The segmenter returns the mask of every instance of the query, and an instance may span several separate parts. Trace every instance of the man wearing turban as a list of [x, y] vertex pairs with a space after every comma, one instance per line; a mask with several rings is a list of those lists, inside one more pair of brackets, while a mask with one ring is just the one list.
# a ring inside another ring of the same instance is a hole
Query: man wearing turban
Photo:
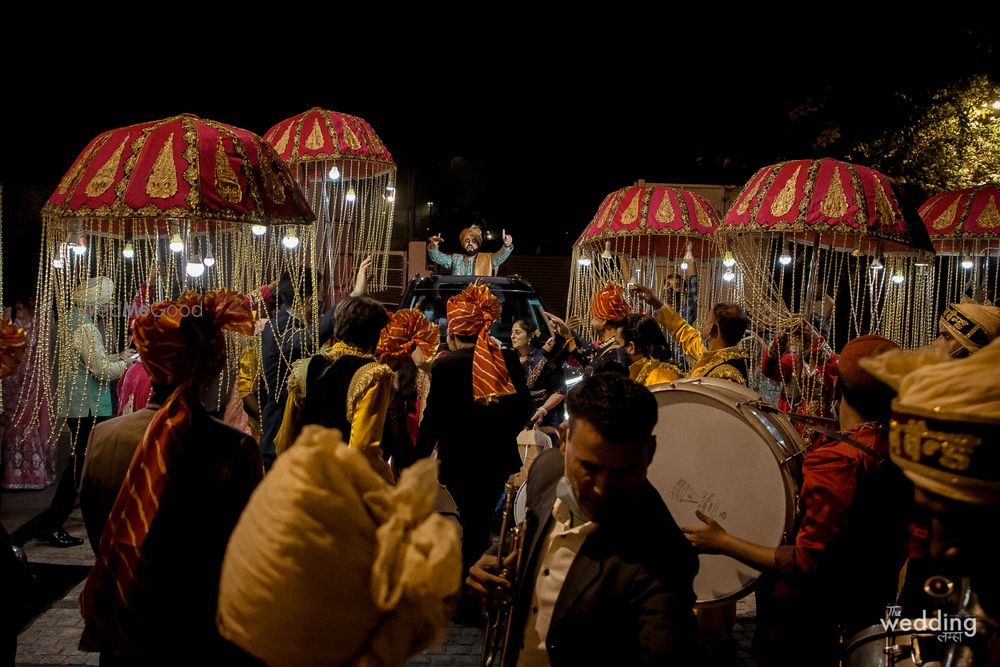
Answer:
[[438, 245], [444, 240], [440, 234], [429, 238], [428, 253], [432, 261], [446, 269], [451, 269], [451, 275], [462, 275], [491, 276], [495, 275], [498, 268], [512, 253], [512, 236], [502, 231], [503, 248], [496, 253], [478, 252], [483, 239], [482, 229], [476, 224], [462, 230], [459, 236], [464, 252], [447, 255], [438, 250]]
[[935, 340], [934, 345], [947, 352], [950, 356], [960, 358], [969, 356], [988, 344], [1000, 335], [1000, 308], [974, 303], [957, 303], [949, 305], [939, 319], [939, 337]]
[[507, 478], [522, 466], [516, 443], [517, 434], [523, 429], [532, 412], [532, 404], [523, 369], [515, 351], [500, 349], [489, 334], [490, 327], [500, 313], [500, 303], [486, 285], [474, 284], [447, 302], [448, 323], [447, 340], [450, 352], [437, 360], [432, 367], [430, 389], [416, 444], [417, 457], [429, 456], [436, 446], [441, 465], [439, 478], [453, 496], [458, 507], [463, 528], [463, 563], [467, 570], [489, 546], [492, 517]]
[[592, 345], [583, 341], [560, 319], [548, 313], [546, 314], [559, 335], [554, 339], [555, 346], [548, 354], [552, 359], [551, 364], [560, 367], [568, 356], [573, 356], [584, 369], [584, 376], [588, 377], [596, 372], [618, 372], [627, 376], [629, 363], [617, 339], [618, 330], [624, 325], [626, 318], [630, 313], [630, 308], [625, 299], [622, 287], [609, 280], [605, 287], [597, 291], [592, 298], [590, 324], [598, 339]]
[[222, 370], [227, 357], [223, 329], [248, 334], [253, 330], [253, 319], [241, 295], [230, 291], [209, 292], [202, 296], [190, 291], [175, 301], [159, 302], [137, 320], [132, 334], [153, 385], [173, 388], [153, 417], [133, 457], [100, 540], [96, 563], [79, 598], [85, 623], [80, 645], [83, 650], [100, 651], [103, 658], [146, 664], [174, 664], [196, 656], [212, 664], [232, 664], [240, 655], [237, 649], [220, 638], [214, 626], [220, 570], [227, 542], [247, 501], [264, 473], [260, 452], [253, 439], [208, 415], [200, 398]]

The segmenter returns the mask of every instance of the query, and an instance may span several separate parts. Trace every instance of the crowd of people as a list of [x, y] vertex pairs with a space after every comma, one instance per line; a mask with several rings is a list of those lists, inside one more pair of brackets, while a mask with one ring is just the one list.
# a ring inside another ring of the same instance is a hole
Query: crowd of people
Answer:
[[[976, 588], [975, 604], [962, 607], [984, 629], [967, 650], [997, 658], [997, 574], [977, 552], [983, 537], [961, 514], [967, 504], [991, 519], [1000, 505], [995, 451], [1000, 420], [995, 367], [1000, 310], [989, 305], [954, 303], [942, 315], [935, 349], [918, 351], [918, 361], [881, 336], [859, 336], [834, 353], [820, 324], [801, 320], [790, 331], [778, 331], [758, 363], [739, 346], [751, 321], [739, 303], [715, 303], [695, 325], [649, 288], [634, 285], [632, 293], [650, 312], [634, 312], [622, 287], [610, 283], [593, 296], [589, 323], [597, 341], [583, 341], [575, 323], [547, 314], [553, 335], [547, 339], [526, 320], [513, 322], [509, 347], [490, 334], [501, 304], [486, 285], [475, 283], [448, 301], [444, 350], [439, 329], [417, 310], [391, 311], [365, 295], [365, 262], [353, 293], [330, 308], [287, 274], [249, 298], [229, 291], [186, 293], [130, 323], [135, 348], [109, 354], [94, 317], [115, 291], [109, 277], [90, 278], [73, 293], [72, 343], [78, 368], [67, 401], [73, 456], [59, 479], [54, 501], [35, 523], [35, 537], [59, 548], [84, 542], [62, 530], [77, 495], [96, 562], [81, 595], [82, 649], [101, 653], [102, 664], [166, 664], [197, 655], [221, 664], [398, 664], [432, 642], [446, 620], [481, 625], [485, 608], [505, 607], [512, 623], [504, 664], [700, 664], [717, 659], [705, 629], [732, 621], [694, 606], [698, 554], [723, 554], [760, 570], [754, 653], [760, 665], [834, 665], [843, 656], [845, 640], [877, 622], [903, 599], [916, 610], [950, 602], [921, 592], [932, 577], [948, 577]], [[826, 425], [806, 429], [795, 526], [782, 544], [754, 544], [721, 517], [699, 512], [700, 525], [678, 526], [646, 471], [656, 453], [657, 402], [649, 387], [688, 378], [713, 378], [745, 385], [751, 363], [783, 385], [779, 408], [791, 417], [820, 417]], [[942, 399], [912, 386], [929, 368], [940, 385], [976, 386], [974, 414], [952, 410], [973, 425], [963, 439], [931, 439], [900, 422], [897, 394], [915, 415], [932, 414]], [[56, 478], [49, 459], [24, 461], [51, 427], [37, 421], [4, 423], [4, 481], [12, 486], [43, 486]], [[527, 474], [521, 553], [499, 553], [495, 525], [506, 482], [519, 471]], [[511, 252], [510, 236], [496, 255], [477, 253], [483, 235], [476, 227], [462, 232], [464, 254], [443, 255], [432, 238], [431, 259], [457, 273], [491, 276]], [[547, 431], [554, 445], [523, 471], [517, 436], [533, 427]], [[21, 309], [8, 341], [13, 351], [37, 343]], [[226, 359], [225, 330], [252, 339], [241, 359]], [[581, 368], [583, 380], [568, 392], [563, 370], [567, 363]], [[238, 369], [234, 386], [218, 386], [225, 365]], [[17, 378], [20, 359], [10, 354], [3, 372]], [[4, 544], [5, 578], [17, 568]], [[21, 428], [25, 436], [10, 446], [6, 435]], [[117, 417], [109, 387], [119, 381]], [[177, 314], [198, 303], [200, 317]], [[13, 388], [4, 397], [31, 398]], [[789, 336], [804, 344], [792, 352]]]

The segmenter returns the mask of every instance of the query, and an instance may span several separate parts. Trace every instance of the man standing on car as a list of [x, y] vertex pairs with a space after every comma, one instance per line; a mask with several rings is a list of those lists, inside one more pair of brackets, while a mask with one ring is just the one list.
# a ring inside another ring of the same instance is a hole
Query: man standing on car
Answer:
[[502, 230], [503, 247], [497, 253], [478, 252], [483, 238], [481, 227], [473, 225], [462, 230], [459, 236], [464, 252], [447, 255], [438, 250], [438, 245], [444, 240], [440, 234], [430, 238], [428, 244], [428, 253], [431, 260], [446, 269], [451, 269], [451, 275], [462, 275], [491, 276], [495, 275], [498, 268], [512, 253], [512, 236], [506, 234], [506, 230]]

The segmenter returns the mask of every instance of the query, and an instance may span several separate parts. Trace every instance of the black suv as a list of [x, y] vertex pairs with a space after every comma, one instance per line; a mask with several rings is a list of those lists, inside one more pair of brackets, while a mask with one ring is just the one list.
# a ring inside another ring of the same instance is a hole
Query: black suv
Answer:
[[449, 298], [460, 293], [471, 283], [478, 281], [488, 287], [501, 303], [500, 317], [491, 327], [490, 333], [506, 347], [510, 347], [510, 334], [513, 323], [522, 318], [540, 332], [544, 342], [552, 334], [549, 324], [543, 313], [543, 307], [535, 291], [529, 282], [515, 275], [507, 277], [490, 277], [436, 275], [412, 279], [401, 297], [400, 307], [418, 309], [433, 322], [440, 324], [442, 346], [446, 345], [447, 315], [446, 305]]

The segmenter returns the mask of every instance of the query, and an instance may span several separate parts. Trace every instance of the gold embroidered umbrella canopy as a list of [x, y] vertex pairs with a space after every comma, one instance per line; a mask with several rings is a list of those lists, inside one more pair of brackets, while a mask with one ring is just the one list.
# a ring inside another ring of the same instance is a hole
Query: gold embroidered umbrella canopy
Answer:
[[[243, 129], [186, 114], [105, 131], [87, 143], [43, 208], [43, 231], [37, 300], [42, 313], [54, 306], [58, 315], [56, 332], [42, 331], [41, 336], [56, 336], [58, 359], [43, 359], [35, 367], [47, 371], [58, 363], [58, 401], [74, 393], [71, 385], [77, 381], [77, 359], [71, 354], [74, 314], [83, 305], [101, 326], [104, 344], [109, 353], [119, 353], [128, 343], [127, 323], [152, 303], [190, 289], [230, 288], [251, 295], [287, 270], [301, 286], [310, 270], [308, 243], [296, 242], [315, 219], [297, 183], [274, 149], [257, 135]], [[239, 360], [239, 350], [230, 349], [230, 372]], [[278, 243], [271, 229], [281, 229], [286, 243]], [[47, 330], [49, 320], [43, 317], [41, 324]], [[36, 379], [47, 386], [48, 378]], [[67, 406], [59, 403], [61, 415]]]
[[982, 303], [986, 299], [997, 303], [1000, 277], [1000, 184], [988, 183], [974, 187], [949, 191], [932, 196], [918, 209], [938, 253], [936, 270], [939, 283], [938, 293], [948, 304], [968, 298]]
[[[760, 328], [778, 331], [791, 326], [798, 314], [810, 318], [813, 313], [821, 315], [835, 336], [838, 321], [847, 328], [842, 339], [865, 333], [881, 333], [908, 347], [925, 343], [931, 332], [933, 316], [929, 308], [917, 307], [926, 302], [933, 288], [933, 274], [920, 259], [933, 250], [924, 228], [914, 213], [900, 203], [894, 180], [870, 168], [827, 158], [812, 160], [793, 160], [763, 167], [751, 177], [724, 218], [718, 237], [735, 263], [740, 300]], [[837, 320], [837, 302], [850, 304], [850, 314]]]
[[307, 111], [280, 122], [267, 131], [264, 136], [290, 165], [319, 221], [314, 230], [319, 264], [327, 274], [331, 291], [338, 297], [350, 291], [358, 265], [365, 256], [375, 255], [369, 286], [374, 292], [384, 289], [387, 283], [388, 255], [394, 211], [396, 166], [388, 150], [369, 123], [355, 116], [315, 107]]
[[588, 322], [592, 295], [610, 280], [623, 285], [635, 283], [647, 286], [675, 305], [682, 314], [694, 320], [718, 297], [728, 284], [720, 279], [721, 272], [715, 260], [718, 254], [713, 238], [721, 220], [714, 203], [692, 190], [660, 184], [650, 184], [640, 181], [635, 185], [618, 189], [605, 197], [594, 216], [574, 244], [567, 312]]

